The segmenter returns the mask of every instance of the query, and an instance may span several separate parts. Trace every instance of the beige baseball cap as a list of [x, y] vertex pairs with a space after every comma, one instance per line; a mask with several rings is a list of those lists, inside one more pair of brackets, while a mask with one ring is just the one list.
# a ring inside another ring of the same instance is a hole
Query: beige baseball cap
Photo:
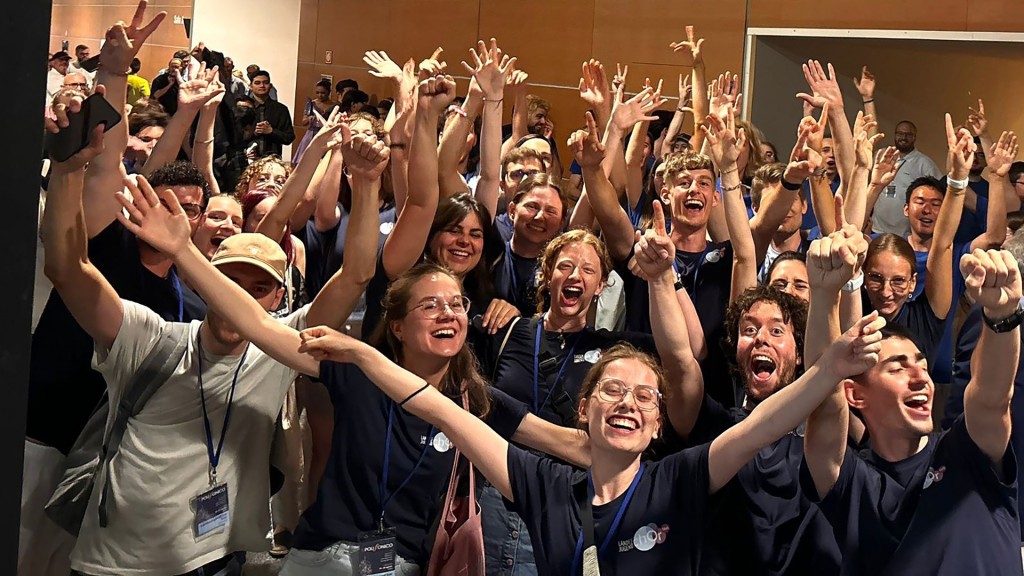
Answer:
[[278, 243], [260, 233], [240, 233], [227, 238], [221, 243], [211, 260], [212, 264], [216, 266], [232, 263], [247, 263], [258, 267], [268, 272], [279, 282], [283, 284], [287, 266], [287, 259], [285, 253]]

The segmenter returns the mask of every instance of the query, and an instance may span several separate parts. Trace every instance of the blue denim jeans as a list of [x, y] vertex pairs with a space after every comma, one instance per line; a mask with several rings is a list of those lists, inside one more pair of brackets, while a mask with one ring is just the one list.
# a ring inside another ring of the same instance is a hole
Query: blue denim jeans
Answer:
[[[305, 550], [292, 548], [286, 557], [279, 576], [352, 576], [359, 573], [352, 568], [358, 556], [358, 545], [344, 542], [340, 542], [321, 550]], [[419, 576], [421, 572], [419, 565], [403, 559], [396, 555], [395, 568], [395, 576]]]
[[480, 498], [481, 513], [486, 561], [487, 576], [537, 576], [532, 544], [524, 522], [517, 514], [506, 509], [503, 498], [496, 488], [487, 483], [483, 488]]

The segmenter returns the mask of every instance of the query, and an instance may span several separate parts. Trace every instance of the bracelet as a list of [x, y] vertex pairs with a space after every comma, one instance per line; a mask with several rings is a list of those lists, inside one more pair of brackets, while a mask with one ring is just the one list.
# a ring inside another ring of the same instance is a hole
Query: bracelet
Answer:
[[215, 139], [211, 138], [210, 139], [202, 140], [197, 140], [193, 143], [195, 144], [206, 144], [213, 143]]
[[393, 143], [388, 147], [393, 150], [396, 149], [405, 149], [407, 148], [407, 144], [403, 143]]
[[681, 107], [677, 107], [677, 111], [683, 113], [685, 113], [689, 111], [685, 108]]
[[790, 191], [799, 191], [802, 187], [802, 183], [791, 183], [787, 181], [783, 178], [781, 182], [783, 188]]
[[863, 101], [864, 104], [873, 103], [874, 101], [873, 97], [872, 99], [864, 100]]
[[462, 107], [455, 104], [451, 104], [448, 109], [449, 112], [454, 112], [460, 115], [465, 118], [468, 118], [468, 115]]
[[422, 387], [412, 393], [398, 404], [399, 407], [402, 407], [416, 396], [431, 386], [429, 383], [425, 383]]
[[485, 97], [483, 97], [481, 101], [486, 102], [498, 103], [503, 102], [503, 98], [497, 99], [493, 99], [489, 100]]
[[724, 185], [721, 189], [722, 192], [729, 192], [734, 191], [739, 189], [743, 186], [742, 183], [739, 183], [735, 185], [730, 187], [724, 187]]
[[949, 177], [947, 177], [947, 187], [955, 191], [961, 191], [967, 188], [969, 182], [968, 178], [964, 178], [959, 180]]
[[726, 174], [733, 173], [737, 173], [738, 171], [735, 165], [731, 168], [731, 169], [718, 172], [720, 177]]

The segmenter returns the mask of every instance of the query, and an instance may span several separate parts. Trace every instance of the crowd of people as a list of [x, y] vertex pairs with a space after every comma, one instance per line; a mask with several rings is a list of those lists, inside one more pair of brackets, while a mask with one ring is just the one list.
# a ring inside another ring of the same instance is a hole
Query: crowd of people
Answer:
[[[87, 146], [66, 161], [50, 160], [41, 219], [45, 277], [54, 285], [33, 333], [19, 564], [21, 575], [239, 575], [249, 552], [272, 551], [286, 576], [389, 574], [540, 576], [614, 574], [771, 575], [1021, 575], [1022, 559], [1017, 452], [1024, 442], [1014, 390], [1020, 376], [1024, 173], [1015, 134], [990, 128], [982, 102], [962, 115], [902, 120], [884, 135], [874, 97], [878, 82], [866, 66], [854, 85], [864, 109], [848, 110], [833, 67], [808, 59], [796, 145], [787, 152], [741, 116], [740, 78], [704, 70], [704, 41], [688, 26], [685, 39], [666, 47], [693, 73], [679, 76], [677, 97], [594, 60], [583, 62], [578, 93], [589, 109], [565, 141], [572, 158], [560, 158], [549, 103], [531, 94], [528, 73], [493, 40], [478, 42], [458, 68], [445, 63], [440, 49], [418, 63], [370, 50], [363, 61], [392, 88], [385, 98], [367, 94], [352, 80], [318, 82], [297, 121], [306, 131], [288, 163], [281, 152], [296, 139], [290, 109], [277, 100], [270, 73], [254, 65], [241, 75], [230, 58], [201, 44], [176, 55], [151, 83], [139, 77], [138, 52], [166, 15], [147, 18], [142, 0], [132, 22], [112, 24], [91, 67], [88, 46], [50, 55], [46, 130], [58, 135], [93, 93], [124, 113], [124, 122], [92, 131]], [[96, 477], [76, 524], [56, 521], [60, 490], [87, 460]], [[916, 149], [916, 122], [945, 122], [947, 157], [936, 162]], [[97, 421], [104, 446], [89, 453], [82, 445]], [[467, 93], [457, 95], [454, 68], [471, 76]]]

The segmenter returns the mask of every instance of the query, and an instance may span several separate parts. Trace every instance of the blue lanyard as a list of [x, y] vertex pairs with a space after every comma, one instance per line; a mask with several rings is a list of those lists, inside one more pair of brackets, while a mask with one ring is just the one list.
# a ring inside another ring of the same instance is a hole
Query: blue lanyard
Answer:
[[[609, 546], [614, 539], [622, 519], [628, 507], [644, 471], [645, 465], [642, 461], [638, 470], [630, 485], [609, 529], [598, 551], [598, 557], [604, 556]], [[581, 527], [581, 531], [576, 544], [571, 575], [576, 575], [581, 568], [581, 563], [583, 551], [583, 531], [587, 527]], [[594, 494], [592, 475], [588, 470], [588, 506], [592, 501]]]
[[211, 485], [216, 484], [216, 471], [223, 448], [229, 424], [233, 399], [237, 385], [237, 381], [250, 345], [244, 349], [235, 372], [230, 390], [222, 428], [222, 433], [216, 449], [214, 450], [212, 430], [205, 401], [205, 395], [202, 376], [203, 368], [201, 337], [197, 333], [198, 363], [199, 372], [198, 380], [201, 396], [201, 401], [210, 469], [210, 479]]
[[179, 278], [174, 267], [172, 266], [169, 271], [169, 275], [176, 297], [178, 305], [178, 309], [177, 322], [184, 322], [183, 298], [183, 294]]
[[642, 210], [641, 208], [645, 200], [647, 195], [645, 190], [638, 199], [636, 206], [629, 206], [627, 197], [627, 213], [630, 221], [634, 229], [639, 229], [642, 214]]
[[[533, 413], [539, 416], [540, 408], [547, 405], [555, 386], [553, 385], [542, 403], [538, 403], [539, 389], [539, 362], [540, 346], [543, 330], [544, 315], [538, 319], [535, 340], [535, 346], [533, 358]], [[574, 350], [583, 333], [581, 329], [575, 337], [572, 344], [563, 360], [554, 382], [556, 383], [561, 380], [569, 362], [574, 356]]]
[[387, 488], [389, 473], [390, 456], [395, 402], [391, 400], [389, 404], [387, 430], [384, 453], [383, 472], [380, 483], [380, 528], [384, 530], [384, 516], [386, 507], [395, 494], [402, 490], [412, 478], [422, 463], [431, 444], [431, 439], [435, 429], [432, 425], [428, 432], [426, 441], [420, 455], [411, 471], [393, 492], [387, 495]]

